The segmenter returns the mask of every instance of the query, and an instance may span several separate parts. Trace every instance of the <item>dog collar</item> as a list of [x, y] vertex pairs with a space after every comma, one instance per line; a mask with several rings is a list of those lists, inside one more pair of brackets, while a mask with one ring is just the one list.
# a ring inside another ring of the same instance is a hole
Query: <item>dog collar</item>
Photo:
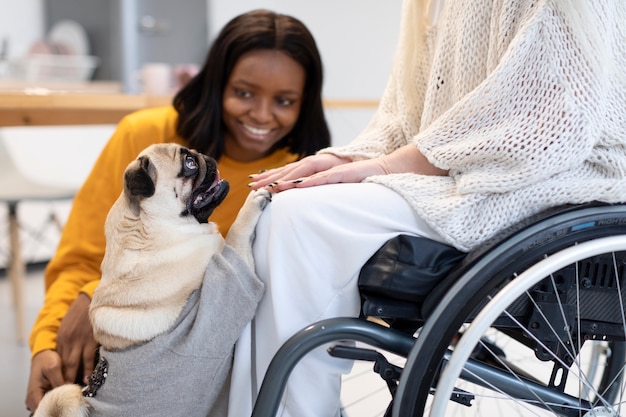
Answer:
[[108, 362], [105, 358], [101, 356], [98, 361], [98, 363], [94, 369], [88, 380], [87, 385], [83, 390], [83, 396], [88, 397], [95, 397], [98, 390], [105, 382], [108, 375]]

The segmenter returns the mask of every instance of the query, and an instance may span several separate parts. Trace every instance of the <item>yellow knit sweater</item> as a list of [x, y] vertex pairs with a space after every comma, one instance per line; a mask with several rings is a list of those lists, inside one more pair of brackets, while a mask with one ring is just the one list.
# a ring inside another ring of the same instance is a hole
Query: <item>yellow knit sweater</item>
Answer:
[[[79, 293], [84, 292], [91, 297], [100, 279], [100, 266], [105, 250], [104, 224], [107, 213], [122, 191], [123, 185], [123, 173], [128, 164], [146, 147], [155, 143], [173, 142], [185, 145], [185, 141], [176, 134], [177, 113], [172, 106], [138, 111], [122, 119], [113, 135], [101, 153], [86, 181], [76, 195], [56, 253], [48, 265], [45, 274], [46, 293], [44, 303], [30, 334], [30, 346], [33, 355], [43, 350], [56, 348], [56, 337], [60, 322]], [[295, 160], [296, 156], [284, 150], [280, 150], [267, 157], [248, 163], [240, 163], [223, 155], [218, 162], [219, 174], [230, 183], [230, 191], [226, 199], [211, 215], [211, 220], [219, 225], [221, 232], [225, 235], [249, 192], [249, 174], [265, 169], [281, 166]]]

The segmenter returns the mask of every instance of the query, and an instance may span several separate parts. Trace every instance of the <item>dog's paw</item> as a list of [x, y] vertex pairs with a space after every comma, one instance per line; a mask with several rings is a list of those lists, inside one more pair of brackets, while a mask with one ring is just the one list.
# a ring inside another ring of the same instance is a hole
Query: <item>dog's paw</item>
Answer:
[[232, 225], [226, 237], [226, 243], [233, 247], [246, 261], [253, 270], [253, 263], [251, 251], [251, 246], [255, 236], [255, 229], [257, 222], [263, 211], [271, 201], [271, 193], [265, 190], [259, 190], [250, 192], [235, 221]]
[[265, 190], [259, 190], [255, 191], [251, 191], [247, 197], [244, 204], [240, 210], [236, 219], [231, 228], [232, 229], [249, 234], [253, 231], [257, 221], [262, 212], [271, 201], [271, 193]]
[[255, 192], [254, 192], [252, 197], [257, 204], [258, 209], [263, 210], [264, 210], [267, 205], [271, 202], [272, 198], [272, 194], [268, 191], [264, 189], [260, 189]]

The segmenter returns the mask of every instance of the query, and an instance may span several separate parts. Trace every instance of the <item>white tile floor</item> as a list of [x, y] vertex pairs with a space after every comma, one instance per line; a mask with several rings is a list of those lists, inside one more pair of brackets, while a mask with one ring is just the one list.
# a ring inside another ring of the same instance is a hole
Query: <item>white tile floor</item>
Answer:
[[[12, 417], [29, 416], [24, 406], [25, 390], [29, 373], [30, 353], [27, 343], [16, 343], [15, 318], [12, 306], [10, 286], [5, 273], [1, 270], [0, 275], [0, 417]], [[371, 363], [356, 362], [353, 372], [345, 377], [342, 395], [342, 402], [345, 408], [344, 417], [381, 417], [386, 409], [390, 396], [385, 384], [379, 376], [373, 373]], [[43, 301], [43, 268], [30, 266], [28, 271], [25, 283], [26, 328], [28, 333]]]

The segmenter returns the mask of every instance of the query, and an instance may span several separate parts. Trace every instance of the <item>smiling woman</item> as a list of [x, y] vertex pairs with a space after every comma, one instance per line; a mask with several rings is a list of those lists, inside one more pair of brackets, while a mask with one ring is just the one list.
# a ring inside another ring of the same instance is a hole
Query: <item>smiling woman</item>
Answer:
[[213, 211], [211, 220], [218, 224], [222, 233], [227, 232], [249, 192], [249, 174], [287, 164], [330, 145], [330, 136], [322, 106], [322, 63], [315, 41], [308, 29], [298, 19], [266, 10], [256, 10], [234, 17], [222, 30], [211, 47], [202, 68], [175, 97], [171, 106], [142, 110], [125, 117], [103, 150], [89, 176], [76, 196], [58, 248], [46, 271], [46, 299], [31, 333], [30, 344], [33, 355], [26, 402], [29, 409], [34, 410], [45, 392], [65, 382], [82, 381], [89, 376], [94, 366], [95, 341], [87, 313], [93, 292], [100, 280], [100, 268], [105, 249], [103, 227], [107, 213], [123, 189], [123, 172], [142, 150], [155, 143], [173, 142], [201, 152], [217, 160], [219, 172], [230, 184], [230, 191], [222, 204]]

